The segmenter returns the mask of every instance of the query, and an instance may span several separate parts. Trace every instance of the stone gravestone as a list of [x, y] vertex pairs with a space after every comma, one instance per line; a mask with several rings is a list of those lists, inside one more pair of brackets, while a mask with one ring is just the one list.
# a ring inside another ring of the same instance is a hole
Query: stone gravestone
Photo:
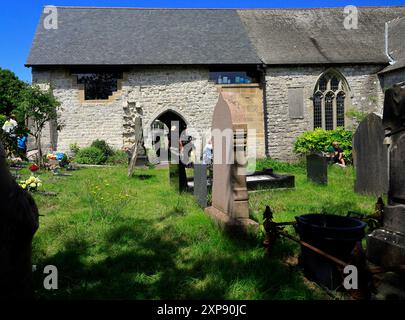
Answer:
[[169, 172], [170, 186], [174, 187], [175, 191], [180, 192], [186, 191], [188, 187], [187, 182], [186, 167], [183, 161], [182, 153], [184, 150], [181, 145], [180, 137], [181, 133], [176, 125], [171, 128], [170, 135], [171, 135], [169, 161]]
[[194, 186], [194, 196], [197, 202], [202, 208], [206, 208], [207, 206], [207, 197], [208, 193], [207, 178], [207, 166], [206, 164], [198, 163], [194, 164], [194, 182], [193, 180]]
[[0, 201], [1, 205], [0, 214], [0, 299], [8, 298], [17, 299], [25, 299], [33, 298], [32, 277], [31, 246], [32, 239], [39, 225], [38, 210], [33, 199], [30, 194], [19, 187], [11, 175], [7, 166], [5, 153], [2, 145], [0, 142]]
[[367, 237], [367, 256], [370, 261], [378, 265], [388, 268], [396, 268], [401, 265], [405, 265], [405, 161], [405, 83], [403, 83], [387, 90], [385, 94], [383, 121], [383, 126], [389, 133], [390, 142], [389, 153], [389, 178], [388, 205], [384, 206], [383, 224], [382, 228], [375, 230]]
[[316, 154], [311, 154], [307, 156], [307, 179], [319, 184], [327, 185], [328, 181], [328, 158], [322, 155]]
[[379, 196], [388, 192], [388, 150], [387, 145], [384, 144], [385, 132], [382, 121], [382, 116], [375, 113], [371, 113], [361, 122], [357, 129], [353, 138], [353, 157], [356, 173], [355, 192], [365, 194]]
[[248, 195], [246, 180], [246, 164], [245, 154], [247, 142], [247, 122], [246, 113], [243, 107], [238, 104], [236, 95], [231, 92], [222, 92], [214, 111], [212, 124], [213, 146], [213, 176], [212, 199], [212, 206], [206, 209], [206, 213], [219, 223], [226, 231], [247, 233], [257, 231], [258, 227], [257, 223], [249, 218]]
[[186, 191], [187, 187], [187, 179], [185, 167], [181, 162], [177, 163], [170, 163], [169, 166], [169, 173], [170, 185], [173, 187], [176, 192], [181, 192]]
[[128, 167], [128, 177], [132, 177], [133, 172], [139, 158], [139, 154], [141, 153], [145, 153], [146, 154], [145, 150], [143, 133], [142, 116], [138, 113], [134, 118], [133, 120], [134, 124], [134, 130], [135, 134], [133, 148], [132, 146], [131, 154]]

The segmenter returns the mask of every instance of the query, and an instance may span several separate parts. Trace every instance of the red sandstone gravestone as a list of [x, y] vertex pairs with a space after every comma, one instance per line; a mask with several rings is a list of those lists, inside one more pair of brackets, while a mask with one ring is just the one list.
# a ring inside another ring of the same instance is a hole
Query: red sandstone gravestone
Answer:
[[248, 195], [246, 180], [246, 167], [247, 163], [245, 155], [247, 140], [247, 121], [245, 109], [238, 103], [236, 95], [231, 92], [224, 92], [220, 96], [214, 111], [212, 124], [213, 146], [213, 177], [212, 200], [212, 206], [206, 209], [206, 213], [216, 220], [225, 229], [231, 231], [256, 231], [258, 227], [257, 223], [249, 218]]

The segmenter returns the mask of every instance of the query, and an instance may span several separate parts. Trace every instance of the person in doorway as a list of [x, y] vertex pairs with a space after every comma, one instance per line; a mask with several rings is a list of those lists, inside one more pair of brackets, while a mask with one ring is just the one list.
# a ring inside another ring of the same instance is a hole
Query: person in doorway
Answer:
[[343, 167], [346, 167], [346, 165], [343, 154], [343, 150], [339, 147], [339, 143], [337, 141], [333, 141], [331, 151], [332, 151], [333, 163], [336, 164], [337, 164]]
[[203, 152], [203, 164], [211, 165], [213, 160], [213, 149], [212, 140], [210, 139], [205, 146]]

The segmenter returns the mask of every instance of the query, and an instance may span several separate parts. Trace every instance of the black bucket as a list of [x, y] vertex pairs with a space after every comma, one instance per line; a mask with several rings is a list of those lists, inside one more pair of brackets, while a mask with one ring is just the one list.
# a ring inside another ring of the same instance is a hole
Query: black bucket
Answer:
[[[349, 262], [351, 254], [357, 242], [361, 241], [364, 237], [366, 224], [364, 222], [354, 219], [335, 215], [321, 214], [306, 214], [308, 215], [296, 216], [297, 223], [295, 228], [302, 241], [306, 242], [323, 251], [345, 262]], [[304, 271], [307, 277], [308, 277], [332, 290], [336, 289], [343, 284], [343, 280], [342, 275], [334, 262], [303, 246], [301, 246], [300, 264], [304, 267]]]

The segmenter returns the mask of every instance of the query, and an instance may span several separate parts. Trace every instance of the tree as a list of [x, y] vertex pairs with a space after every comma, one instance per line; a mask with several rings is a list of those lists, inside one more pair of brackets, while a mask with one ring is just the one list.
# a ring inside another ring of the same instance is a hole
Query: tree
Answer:
[[[16, 139], [2, 131], [1, 128], [6, 120], [13, 114], [20, 104], [22, 93], [28, 86], [28, 84], [20, 80], [14, 73], [9, 70], [4, 69], [0, 68], [0, 140], [4, 146], [7, 151], [7, 155], [18, 154], [18, 150], [16, 142]], [[20, 117], [19, 119], [16, 119], [19, 124], [15, 132], [16, 135], [25, 132], [24, 127], [24, 117]]]
[[51, 91], [43, 91], [37, 86], [28, 86], [22, 92], [20, 104], [15, 113], [18, 118], [24, 117], [25, 119], [29, 119], [32, 124], [28, 132], [33, 136], [38, 150], [39, 162], [41, 165], [42, 161], [42, 156], [41, 139], [42, 131], [46, 123], [57, 118], [57, 107], [60, 105], [53, 95]]
[[9, 116], [13, 113], [13, 110], [17, 108], [19, 104], [21, 97], [22, 92], [29, 86], [26, 83], [20, 80], [14, 73], [9, 70], [4, 69], [0, 68], [0, 115]]

